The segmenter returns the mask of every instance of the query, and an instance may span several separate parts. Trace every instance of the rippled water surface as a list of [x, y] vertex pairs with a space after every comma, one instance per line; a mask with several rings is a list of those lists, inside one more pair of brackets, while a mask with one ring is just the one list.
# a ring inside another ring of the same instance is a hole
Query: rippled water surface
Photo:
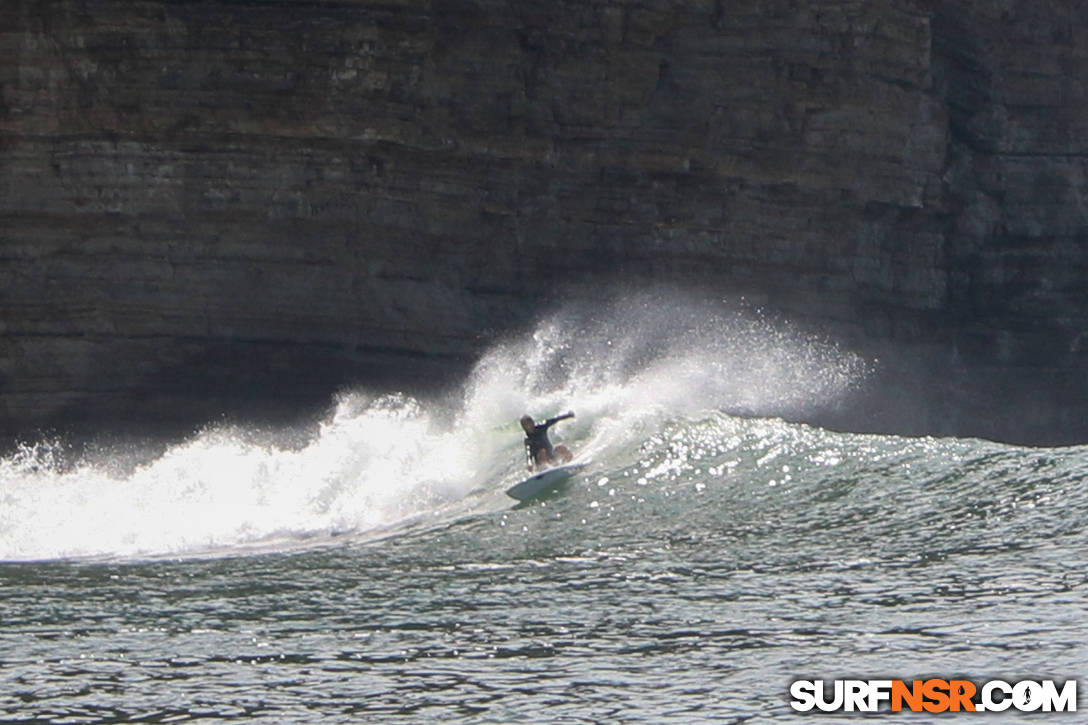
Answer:
[[[765, 417], [831, 403], [865, 374], [858, 361], [820, 343], [723, 317], [705, 328], [671, 320], [665, 332], [608, 322], [626, 337], [563, 334], [561, 325], [542, 325], [531, 338], [498, 349], [482, 361], [457, 404], [435, 407], [398, 395], [345, 395], [313, 439], [279, 448], [246, 431], [213, 429], [136, 466], [109, 455], [61, 463], [42, 445], [0, 461], [0, 721], [121, 722], [248, 718], [275, 722], [398, 721], [750, 722], [807, 720], [789, 707], [788, 688], [794, 679], [960, 677], [974, 680], [1079, 677], [1088, 667], [1088, 492], [1088, 448], [1026, 449], [973, 440], [930, 440], [834, 433]], [[524, 475], [516, 420], [524, 411], [552, 415], [571, 406], [579, 413], [555, 432], [592, 464], [557, 497], [515, 509], [502, 490]], [[1076, 714], [1044, 716], [1047, 721], [1078, 722]], [[1009, 714], [974, 717], [990, 722], [1018, 720]], [[926, 723], [926, 714], [883, 716]]]
[[1086, 662], [1085, 450], [1032, 451], [973, 441], [936, 441], [836, 434], [774, 421], [736, 420], [720, 414], [696, 421], [672, 421], [612, 463], [574, 481], [561, 497], [511, 510], [498, 491], [473, 493], [477, 511], [435, 525], [422, 520], [375, 542], [331, 537], [297, 551], [176, 560], [11, 563], [0, 568], [4, 597], [0, 710], [6, 719], [46, 718], [88, 722], [263, 716], [280, 721], [404, 714], [419, 718], [728, 721], [796, 718], [785, 696], [791, 680], [804, 677], [962, 675], [977, 679], [1080, 675]]

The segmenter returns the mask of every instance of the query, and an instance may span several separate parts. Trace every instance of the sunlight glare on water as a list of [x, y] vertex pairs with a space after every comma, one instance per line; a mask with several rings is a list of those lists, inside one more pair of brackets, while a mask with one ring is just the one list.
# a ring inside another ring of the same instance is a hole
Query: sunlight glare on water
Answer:
[[[679, 307], [655, 318], [635, 298], [616, 310], [559, 313], [530, 335], [498, 346], [481, 360], [457, 401], [428, 402], [397, 394], [343, 393], [313, 439], [289, 449], [258, 443], [234, 428], [211, 429], [121, 474], [109, 461], [64, 461], [61, 449], [40, 443], [0, 462], [0, 577], [6, 621], [0, 639], [0, 719], [74, 722], [229, 720], [576, 721], [724, 722], [797, 721], [786, 697], [790, 681], [801, 678], [963, 676], [974, 680], [1075, 677], [1085, 670], [1088, 448], [1026, 449], [982, 441], [836, 433], [779, 419], [831, 404], [865, 379], [866, 365], [847, 352], [747, 313]], [[550, 416], [571, 408], [578, 414], [554, 431], [592, 464], [556, 497], [518, 508], [501, 491], [524, 475], [519, 415]], [[1047, 721], [1076, 722], [1075, 715], [1047, 715]]]
[[754, 313], [723, 307], [714, 312], [648, 297], [630, 299], [590, 316], [568, 309], [543, 322], [531, 335], [495, 348], [480, 361], [458, 406], [429, 404], [401, 394], [343, 393], [313, 440], [294, 450], [256, 442], [230, 427], [211, 428], [132, 471], [117, 475], [110, 461], [83, 460], [70, 467], [53, 459], [57, 447], [39, 443], [0, 463], [0, 492], [7, 504], [0, 512], [0, 560], [52, 559], [62, 557], [200, 554], [263, 542], [375, 532], [421, 517], [492, 509], [496, 503], [468, 495], [481, 489], [506, 488], [521, 472], [522, 458], [518, 418], [527, 411], [541, 417], [575, 409], [579, 417], [558, 427], [557, 433], [577, 443], [583, 458], [608, 457], [675, 416], [716, 409], [741, 410], [748, 414], [801, 414], [807, 406], [830, 404], [864, 374], [863, 362], [831, 345], [771, 325]]

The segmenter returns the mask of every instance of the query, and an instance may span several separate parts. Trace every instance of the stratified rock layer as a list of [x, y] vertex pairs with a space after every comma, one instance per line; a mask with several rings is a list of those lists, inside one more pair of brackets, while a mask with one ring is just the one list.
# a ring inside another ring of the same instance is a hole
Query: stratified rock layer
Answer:
[[672, 284], [747, 297], [881, 360], [868, 392], [823, 417], [839, 427], [979, 435], [1034, 442], [1088, 440], [1087, 288], [1088, 16], [1075, 2], [675, 1], [280, 1], [9, 0], [0, 7], [0, 426], [8, 434], [86, 421], [91, 429], [129, 422], [193, 423], [229, 411], [301, 406], [355, 380], [421, 382], [463, 366], [498, 333], [531, 320], [536, 302], [556, 292], [593, 296], [612, 285]]

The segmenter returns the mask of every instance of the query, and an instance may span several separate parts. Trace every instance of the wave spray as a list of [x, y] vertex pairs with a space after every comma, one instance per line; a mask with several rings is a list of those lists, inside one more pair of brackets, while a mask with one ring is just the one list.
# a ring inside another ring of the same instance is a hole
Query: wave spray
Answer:
[[543, 417], [574, 408], [578, 417], [555, 429], [579, 454], [603, 463], [675, 420], [709, 410], [748, 415], [799, 418], [836, 403], [866, 375], [866, 364], [856, 356], [742, 307], [684, 300], [675, 296], [649, 295], [624, 298], [593, 309], [572, 305], [541, 321], [531, 333], [496, 345], [480, 359], [454, 402], [425, 402], [400, 393], [344, 392], [310, 441], [292, 450], [260, 443], [234, 427], [211, 428], [171, 448], [155, 460], [118, 475], [110, 460], [84, 460], [73, 466], [58, 466], [56, 447], [45, 444], [25, 447], [0, 462], [0, 561], [78, 557], [183, 556], [288, 549], [346, 533], [363, 538], [387, 534], [391, 527], [445, 520], [509, 505], [499, 492], [525, 472], [518, 418], [525, 413]]

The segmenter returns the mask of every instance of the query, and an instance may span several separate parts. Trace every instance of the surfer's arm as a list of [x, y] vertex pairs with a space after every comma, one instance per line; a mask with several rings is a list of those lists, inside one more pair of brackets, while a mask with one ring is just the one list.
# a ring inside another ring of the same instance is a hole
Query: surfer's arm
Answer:
[[549, 427], [558, 422], [567, 419], [575, 417], [573, 411], [568, 412], [568, 413], [546, 420], [544, 424], [543, 424], [545, 428]]

